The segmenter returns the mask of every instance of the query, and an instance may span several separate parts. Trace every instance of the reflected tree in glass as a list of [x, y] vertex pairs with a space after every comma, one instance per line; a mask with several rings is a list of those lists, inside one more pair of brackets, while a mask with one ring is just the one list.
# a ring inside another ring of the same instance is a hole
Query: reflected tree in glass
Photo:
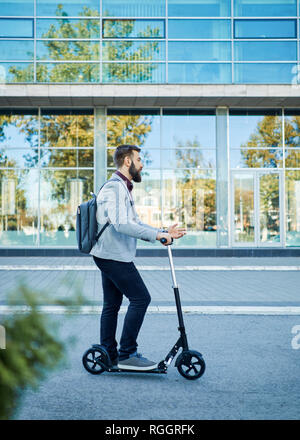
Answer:
[[279, 166], [282, 167], [282, 121], [280, 116], [267, 115], [258, 123], [255, 132], [251, 134], [247, 143], [241, 145], [241, 156], [244, 164], [249, 168], [275, 168]]

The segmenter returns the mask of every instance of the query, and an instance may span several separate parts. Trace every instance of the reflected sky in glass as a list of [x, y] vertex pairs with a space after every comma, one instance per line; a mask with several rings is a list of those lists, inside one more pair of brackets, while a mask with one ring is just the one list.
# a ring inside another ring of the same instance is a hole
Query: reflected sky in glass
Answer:
[[234, 20], [234, 37], [237, 38], [296, 38], [296, 20], [270, 20], [272, 19], [264, 20], [262, 19], [258, 20], [251, 19], [253, 20]]
[[227, 17], [231, 15], [231, 0], [216, 0], [212, 1], [202, 0], [168, 0], [168, 15], [175, 17], [197, 17], [195, 16], [203, 17], [207, 16], [216, 17]]
[[139, 0], [102, 0], [102, 6], [103, 16], [108, 16], [125, 17], [129, 16], [138, 17], [148, 17], [165, 16], [165, 0], [149, 0], [146, 2]]
[[218, 39], [224, 39], [231, 38], [231, 24], [230, 20], [198, 20], [194, 19], [188, 20], [175, 20], [172, 19], [168, 21], [168, 37], [176, 39], [195, 39], [199, 38]]
[[162, 125], [162, 148], [169, 147], [195, 147], [200, 144], [202, 148], [215, 148], [216, 141], [215, 134], [215, 115], [164, 115]]
[[259, 42], [255, 41], [251, 41], [243, 42], [239, 41], [234, 43], [234, 52], [236, 61], [292, 61], [297, 60], [297, 42], [275, 41], [263, 41]]
[[71, 16], [78, 16], [82, 15], [97, 16], [99, 15], [99, 10], [100, 4], [99, 0], [86, 0], [82, 1], [72, 0], [36, 0], [37, 16], [54, 16], [58, 15]]
[[269, 16], [297, 16], [297, 0], [265, 0], [261, 1], [253, 0], [234, 0], [234, 10], [235, 16], [242, 16], [247, 17], [256, 16], [260, 16], [264, 17]]

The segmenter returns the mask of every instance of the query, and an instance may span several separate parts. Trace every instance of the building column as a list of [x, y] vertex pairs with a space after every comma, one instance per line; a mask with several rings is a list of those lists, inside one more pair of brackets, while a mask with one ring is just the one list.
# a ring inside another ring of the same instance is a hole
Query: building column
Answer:
[[217, 107], [216, 112], [216, 198], [217, 220], [217, 247], [229, 247], [229, 213], [228, 198], [229, 194], [228, 190], [229, 184], [229, 176], [228, 131], [228, 107]]
[[95, 148], [94, 155], [94, 192], [97, 193], [102, 185], [106, 180], [106, 164], [107, 160], [106, 155], [106, 107], [95, 107], [94, 114], [94, 144]]

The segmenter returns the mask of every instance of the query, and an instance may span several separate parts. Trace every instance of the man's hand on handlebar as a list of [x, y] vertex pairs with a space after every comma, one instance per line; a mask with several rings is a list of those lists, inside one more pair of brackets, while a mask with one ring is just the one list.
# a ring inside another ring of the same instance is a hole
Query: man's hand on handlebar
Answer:
[[163, 238], [165, 238], [167, 241], [165, 243], [161, 243], [165, 246], [167, 246], [171, 244], [173, 240], [173, 239], [177, 239], [180, 238], [186, 234], [186, 229], [184, 228], [177, 228], [177, 224], [174, 224], [168, 228], [168, 232], [159, 232], [157, 235], [157, 240], [159, 240], [159, 241]]

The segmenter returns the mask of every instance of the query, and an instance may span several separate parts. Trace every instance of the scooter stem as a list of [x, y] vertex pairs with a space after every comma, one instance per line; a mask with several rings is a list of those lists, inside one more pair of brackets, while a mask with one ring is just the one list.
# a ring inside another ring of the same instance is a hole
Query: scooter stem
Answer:
[[172, 253], [171, 249], [171, 245], [169, 245], [168, 247], [167, 245], [169, 260], [171, 271], [173, 283], [173, 287], [176, 288], [178, 287], [177, 283], [176, 278], [174, 267]]

